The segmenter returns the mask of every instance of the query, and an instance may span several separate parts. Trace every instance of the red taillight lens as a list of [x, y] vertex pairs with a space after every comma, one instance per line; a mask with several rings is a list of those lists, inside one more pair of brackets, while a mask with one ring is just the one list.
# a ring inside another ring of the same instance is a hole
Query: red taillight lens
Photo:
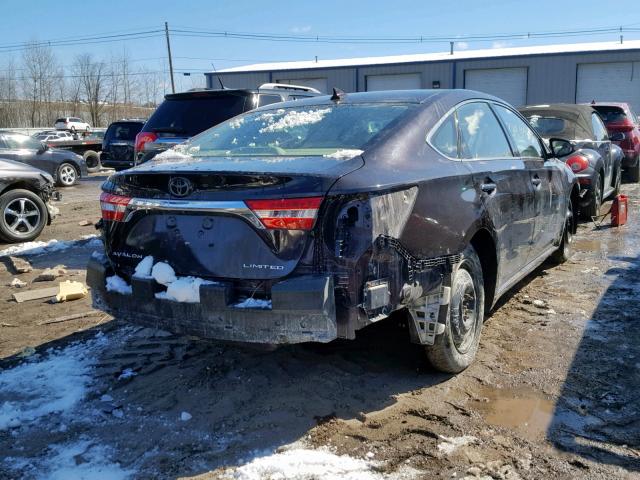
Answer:
[[131, 199], [131, 198], [108, 193], [102, 193], [100, 197], [101, 211], [103, 220], [115, 221], [120, 222], [124, 220], [126, 209]]
[[136, 135], [135, 142], [135, 151], [138, 152], [142, 151], [146, 143], [155, 141], [158, 138], [156, 134], [152, 132], [141, 132]]
[[312, 230], [320, 206], [324, 197], [309, 197], [307, 198], [281, 199], [275, 200], [249, 200], [245, 202], [267, 229], [308, 230]]
[[579, 172], [588, 168], [589, 164], [588, 160], [585, 156], [581, 155], [573, 155], [566, 160], [566, 164], [571, 168], [574, 173]]

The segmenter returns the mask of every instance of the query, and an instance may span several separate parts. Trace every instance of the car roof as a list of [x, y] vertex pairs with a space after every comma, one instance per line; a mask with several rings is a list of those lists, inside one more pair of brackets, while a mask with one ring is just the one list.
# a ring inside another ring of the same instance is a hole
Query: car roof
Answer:
[[[339, 103], [344, 104], [385, 103], [403, 103], [430, 104], [440, 100], [445, 105], [452, 106], [462, 101], [471, 99], [490, 100], [506, 104], [505, 101], [484, 93], [465, 89], [417, 89], [413, 90], [395, 90], [368, 92], [345, 93], [341, 95]], [[259, 110], [275, 109], [298, 106], [325, 105], [334, 103], [330, 95], [324, 95], [272, 104], [260, 108]]]
[[590, 105], [584, 104], [567, 104], [557, 103], [559, 104], [537, 105], [529, 105], [518, 109], [523, 115], [528, 116], [535, 115], [545, 117], [553, 117], [562, 119], [568, 122], [562, 132], [553, 136], [566, 137], [571, 137], [568, 139], [587, 138], [591, 138], [593, 134], [593, 128], [591, 115], [598, 112]]

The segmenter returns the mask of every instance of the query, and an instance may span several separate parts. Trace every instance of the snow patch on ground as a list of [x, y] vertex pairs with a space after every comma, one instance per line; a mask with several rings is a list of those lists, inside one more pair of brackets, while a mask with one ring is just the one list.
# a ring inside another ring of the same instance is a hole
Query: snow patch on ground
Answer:
[[254, 480], [271, 479], [286, 480], [290, 479], [303, 480], [321, 479], [326, 480], [373, 480], [384, 479], [382, 475], [374, 471], [372, 462], [345, 456], [340, 456], [325, 450], [313, 450], [302, 448], [294, 448], [283, 452], [257, 458], [242, 466], [234, 469], [233, 478], [240, 480]]
[[452, 453], [460, 447], [465, 446], [469, 444], [475, 443], [479, 440], [475, 437], [465, 435], [460, 437], [453, 437], [439, 436], [444, 441], [438, 444], [438, 450], [446, 455], [448, 455]]
[[102, 247], [102, 242], [95, 233], [94, 235], [85, 235], [80, 240], [62, 241], [55, 239], [47, 241], [36, 241], [20, 243], [4, 249], [0, 251], [0, 257], [16, 255], [40, 255], [46, 253], [50, 253], [64, 250], [78, 246], [86, 246], [96, 248]]
[[270, 123], [258, 131], [261, 133], [269, 133], [281, 131], [285, 131], [291, 128], [317, 123], [321, 121], [327, 113], [331, 112], [332, 108], [328, 108], [324, 109], [318, 109], [306, 111], [290, 110], [283, 116], [274, 122], [273, 117], [269, 117], [265, 115], [261, 116]]
[[113, 292], [125, 295], [132, 295], [132, 288], [124, 279], [117, 275], [114, 275], [106, 278], [106, 291]]
[[171, 283], [176, 281], [177, 279], [174, 269], [166, 262], [157, 262], [152, 268], [151, 274], [155, 281], [163, 285], [167, 286]]
[[115, 455], [112, 449], [95, 441], [84, 439], [75, 442], [50, 446], [50, 455], [35, 466], [31, 465], [23, 459], [14, 458], [8, 459], [11, 466], [21, 470], [26, 468], [36, 478], [52, 480], [66, 480], [70, 479], [89, 480], [125, 480], [132, 477], [136, 471], [123, 469], [119, 464], [108, 460]]
[[44, 359], [37, 355], [32, 355], [33, 359], [10, 369], [0, 372], [0, 431], [24, 425], [56, 412], [64, 414], [71, 411], [78, 402], [82, 400], [91, 382], [91, 372], [96, 356], [96, 350], [107, 345], [107, 338], [101, 333], [91, 340], [83, 343], [74, 343], [61, 350], [48, 350]]
[[234, 308], [259, 309], [272, 309], [272, 301], [270, 300], [248, 298], [240, 302], [233, 305]]
[[346, 160], [360, 155], [365, 152], [363, 150], [355, 149], [340, 149], [330, 154], [323, 155], [323, 157], [336, 159], [341, 160]]

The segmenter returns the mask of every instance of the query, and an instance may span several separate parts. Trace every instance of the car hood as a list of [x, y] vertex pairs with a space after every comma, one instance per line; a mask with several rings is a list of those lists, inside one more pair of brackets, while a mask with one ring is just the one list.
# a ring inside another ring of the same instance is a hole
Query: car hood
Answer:
[[168, 173], [207, 172], [269, 173], [311, 175], [333, 177], [339, 177], [355, 170], [364, 165], [364, 160], [360, 151], [354, 151], [354, 156], [347, 155], [341, 158], [324, 156], [269, 156], [203, 157], [193, 157], [176, 152], [174, 156], [166, 153], [138, 166], [123, 172], [127, 174], [140, 173], [157, 173], [164, 172]]
[[0, 176], [9, 172], [19, 172], [35, 174], [45, 174], [48, 178], [49, 174], [39, 169], [24, 163], [6, 159], [0, 157]]

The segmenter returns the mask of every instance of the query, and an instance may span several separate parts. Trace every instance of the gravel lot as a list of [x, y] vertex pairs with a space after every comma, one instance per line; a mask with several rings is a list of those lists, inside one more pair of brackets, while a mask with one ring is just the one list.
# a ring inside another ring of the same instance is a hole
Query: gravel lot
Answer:
[[[124, 325], [107, 316], [94, 315], [52, 324], [43, 322], [92, 310], [88, 298], [57, 305], [40, 299], [19, 304], [10, 299], [13, 292], [57, 285], [57, 281], [30, 283], [42, 269], [63, 264], [68, 272], [61, 279], [84, 280], [84, 267], [97, 242], [85, 239], [64, 250], [27, 257], [35, 271], [15, 276], [5, 259], [0, 270], [0, 479], [21, 478], [500, 478], [509, 479], [640, 478], [640, 282], [640, 187], [625, 185], [622, 192], [630, 196], [630, 224], [620, 229], [583, 224], [575, 238], [575, 255], [565, 266], [539, 268], [507, 295], [485, 324], [478, 359], [469, 369], [455, 377], [436, 373], [426, 364], [419, 347], [411, 344], [398, 316], [362, 331], [357, 340], [273, 348], [255, 348], [210, 342]], [[96, 221], [100, 215], [98, 201], [100, 174], [63, 191], [62, 214], [39, 240], [74, 240], [96, 233], [92, 226], [79, 226], [82, 220]], [[30, 284], [19, 291], [7, 285], [16, 277]]]

